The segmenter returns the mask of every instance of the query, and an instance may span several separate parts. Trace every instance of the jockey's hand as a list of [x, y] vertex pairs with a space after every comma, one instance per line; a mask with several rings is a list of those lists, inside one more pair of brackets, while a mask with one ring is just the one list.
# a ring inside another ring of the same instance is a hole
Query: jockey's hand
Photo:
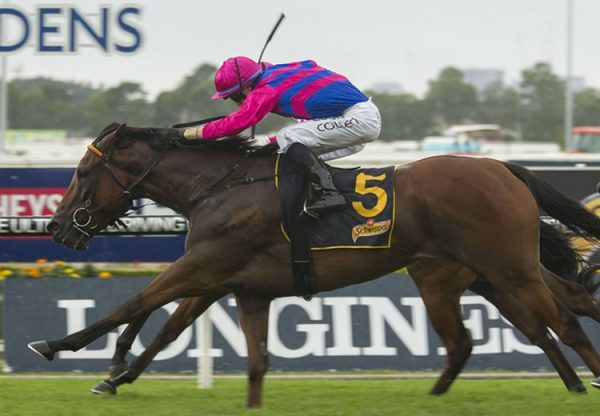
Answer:
[[260, 148], [271, 144], [275, 142], [276, 142], [276, 136], [262, 136], [260, 137], [255, 137], [246, 141], [248, 143], [249, 147], [256, 148]]
[[188, 128], [184, 129], [183, 133], [183, 137], [188, 140], [202, 140], [202, 127], [195, 127], [191, 128]]

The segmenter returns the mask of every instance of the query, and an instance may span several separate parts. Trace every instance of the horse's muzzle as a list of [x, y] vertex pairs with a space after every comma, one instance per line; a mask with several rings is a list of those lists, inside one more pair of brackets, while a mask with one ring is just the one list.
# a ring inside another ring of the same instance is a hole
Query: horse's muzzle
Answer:
[[54, 241], [71, 249], [83, 251], [87, 250], [91, 236], [82, 230], [71, 225], [70, 227], [62, 226], [57, 221], [53, 220], [47, 224], [47, 229]]

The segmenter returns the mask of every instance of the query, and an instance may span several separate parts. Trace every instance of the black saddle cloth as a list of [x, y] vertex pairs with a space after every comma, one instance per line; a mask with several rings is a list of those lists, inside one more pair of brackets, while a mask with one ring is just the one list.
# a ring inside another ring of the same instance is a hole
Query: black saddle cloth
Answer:
[[[344, 169], [329, 167], [336, 187], [343, 193], [349, 203], [346, 208], [328, 213], [311, 222], [310, 247], [313, 250], [344, 248], [389, 248], [394, 224], [395, 204], [393, 180], [394, 166], [382, 168], [364, 168]], [[302, 213], [304, 204], [308, 197], [309, 184], [293, 161], [281, 156], [278, 161], [278, 187], [280, 192], [283, 215], [282, 230], [287, 239], [291, 241], [291, 225]]]

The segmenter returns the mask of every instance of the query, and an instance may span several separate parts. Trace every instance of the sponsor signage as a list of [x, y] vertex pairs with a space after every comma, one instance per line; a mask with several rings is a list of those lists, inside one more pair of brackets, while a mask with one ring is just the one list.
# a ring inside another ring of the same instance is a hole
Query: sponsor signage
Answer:
[[[164, 216], [149, 216], [132, 216], [124, 217], [122, 221], [125, 227], [112, 225], [107, 227], [98, 233], [100, 235], [143, 235], [182, 234], [188, 231], [187, 220], [183, 217], [178, 215]], [[20, 217], [0, 217], [0, 237], [5, 236], [47, 236], [48, 234], [46, 227], [50, 221], [50, 217]]]
[[[175, 260], [182, 255], [187, 224], [183, 217], [174, 215], [173, 211], [156, 205], [146, 206], [137, 211], [137, 216], [123, 218], [123, 222], [128, 226], [127, 235], [119, 237], [111, 234], [120, 234], [124, 230], [109, 226], [104, 234], [91, 240], [89, 249], [84, 252], [72, 250], [55, 243], [44, 232], [48, 219], [39, 216], [49, 216], [53, 214], [67, 189], [74, 172], [74, 168], [0, 168], [0, 262], [32, 262], [39, 258], [56, 259], [72, 262], [167, 262]], [[138, 207], [151, 201], [138, 201]]]
[[38, 54], [47, 55], [76, 54], [84, 48], [94, 48], [106, 54], [131, 54], [139, 51], [143, 43], [143, 36], [141, 24], [142, 8], [136, 5], [112, 6], [103, 6], [84, 10], [76, 5], [64, 4], [41, 5], [32, 9], [26, 9], [13, 5], [0, 4], [0, 54], [15, 53], [30, 47]]
[[[442, 369], [445, 361], [445, 351], [429, 322], [424, 304], [410, 278], [403, 274], [392, 274], [381, 279], [331, 292], [320, 293], [308, 302], [295, 296], [274, 300], [270, 310], [268, 347], [271, 369], [287, 371], [377, 369], [412, 370]], [[118, 335], [125, 329], [124, 325], [77, 352], [63, 351], [51, 362], [45, 362], [26, 348], [28, 342], [43, 339], [59, 339], [97, 321], [148, 284], [150, 278], [128, 278], [124, 279], [51, 279], [43, 280], [7, 279], [3, 282], [5, 295], [4, 316], [5, 361], [14, 372], [71, 371], [107, 371]], [[461, 301], [465, 325], [470, 331], [474, 346], [472, 355], [467, 364], [467, 369], [552, 370], [551, 365], [540, 349], [529, 344], [522, 334], [503, 319], [494, 306], [481, 297], [466, 292]], [[235, 299], [229, 296], [212, 306], [213, 344], [211, 351], [216, 371], [245, 371], [247, 354], [245, 339], [237, 318]], [[156, 357], [148, 370], [161, 371], [194, 371], [199, 353], [201, 324], [199, 320], [188, 328]], [[175, 302], [156, 310], [134, 343], [129, 361], [142, 353], [177, 306]], [[580, 321], [592, 340], [600, 338], [600, 328], [588, 318]], [[563, 349], [571, 363], [578, 367], [584, 365], [570, 349]]]

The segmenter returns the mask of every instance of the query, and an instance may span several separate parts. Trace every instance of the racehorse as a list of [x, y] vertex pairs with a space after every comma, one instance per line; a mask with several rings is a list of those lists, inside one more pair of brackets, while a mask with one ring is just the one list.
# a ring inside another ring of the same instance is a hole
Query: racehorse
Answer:
[[[275, 297], [294, 295], [288, 244], [279, 231], [281, 216], [273, 175], [274, 155], [249, 158], [238, 140], [226, 140], [212, 144], [200, 144], [197, 151], [179, 148], [173, 139], [178, 133], [170, 129], [135, 128], [110, 125], [95, 141], [79, 164], [70, 186], [48, 227], [55, 241], [75, 249], [85, 249], [92, 235], [125, 214], [134, 196], [150, 198], [185, 215], [190, 225], [184, 254], [144, 289], [104, 319], [83, 330], [59, 340], [33, 342], [29, 347], [49, 360], [60, 350], [77, 350], [125, 322], [140, 327], [152, 311], [174, 299], [192, 297], [197, 310], [205, 308], [228, 293], [236, 294], [242, 327], [247, 338], [249, 362], [249, 406], [259, 406], [262, 380], [266, 371], [266, 326], [269, 303]], [[495, 160], [452, 157], [434, 157], [394, 170], [396, 226], [389, 249], [359, 251], [343, 249], [315, 253], [314, 260], [319, 290], [325, 291], [373, 279], [408, 265], [414, 266], [420, 262], [460, 265], [474, 272], [500, 293], [510, 294], [535, 326], [535, 340], [552, 350], [552, 339], [546, 328], [551, 328], [563, 342], [573, 347], [596, 376], [600, 376], [600, 359], [572, 313], [553, 296], [544, 282], [557, 278], [540, 265], [538, 251], [539, 215], [536, 200], [525, 183], [504, 164]], [[562, 354], [548, 354], [569, 390], [584, 391], [581, 382]], [[565, 197], [559, 194], [550, 202], [559, 211]], [[600, 220], [594, 219], [594, 233], [600, 236]], [[176, 328], [166, 325], [164, 332], [176, 334]], [[589, 214], [580, 206], [576, 215]]]
[[[409, 266], [409, 271], [421, 294], [433, 327], [441, 338], [447, 351], [446, 367], [430, 392], [437, 395], [446, 392], [461, 370], [470, 354], [472, 347], [472, 341], [462, 322], [459, 309], [459, 298], [465, 287], [484, 297], [498, 308], [502, 315], [526, 335], [531, 342], [542, 348], [547, 355], [556, 357], [555, 361], [565, 361], [555, 341], [540, 336], [538, 322], [530, 318], [527, 312], [512, 295], [498, 290], [483, 279], [477, 277], [472, 271], [457, 263], [432, 259], [420, 261]], [[588, 294], [595, 294], [600, 284], [593, 278], [598, 265], [579, 266], [586, 263], [569, 244], [568, 237], [553, 226], [542, 222], [540, 232], [541, 262], [552, 272], [568, 281], [552, 278], [547, 282], [553, 293], [570, 309], [579, 315], [588, 316], [599, 322], [598, 305]], [[202, 298], [185, 298], [149, 347], [130, 365], [124, 359], [144, 321], [129, 325], [119, 338], [110, 366], [110, 377], [94, 386], [91, 391], [97, 394], [116, 394], [118, 385], [134, 382], [160, 351], [179, 336], [207, 307]], [[268, 327], [268, 315], [263, 313], [260, 328]], [[570, 380], [566, 373], [563, 379], [568, 389]], [[259, 350], [267, 346], [256, 344], [253, 349]], [[254, 395], [260, 397], [260, 387], [256, 387]], [[253, 342], [259, 342], [258, 338], [252, 337]], [[578, 283], [585, 285], [587, 293]], [[557, 368], [562, 377], [561, 368]]]

